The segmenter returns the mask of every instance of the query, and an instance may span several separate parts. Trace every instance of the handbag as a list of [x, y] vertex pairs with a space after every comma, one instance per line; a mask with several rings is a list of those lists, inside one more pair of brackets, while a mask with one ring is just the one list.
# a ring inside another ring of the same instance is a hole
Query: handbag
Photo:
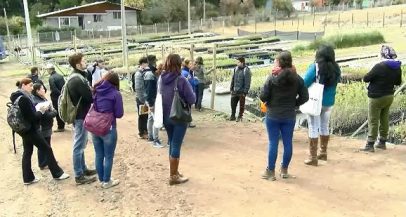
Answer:
[[95, 100], [86, 116], [84, 122], [84, 128], [93, 134], [99, 136], [103, 136], [107, 134], [110, 131], [114, 117], [113, 113], [111, 112], [102, 113], [97, 111], [97, 98], [95, 94]]
[[162, 128], [163, 126], [163, 106], [161, 90], [160, 85], [161, 80], [159, 77], [158, 84], [158, 89], [156, 98], [155, 102], [154, 113], [154, 128]]
[[318, 116], [321, 114], [323, 95], [324, 89], [324, 85], [319, 83], [319, 69], [317, 63], [316, 64], [316, 81], [308, 88], [309, 96], [309, 100], [305, 103], [299, 107], [300, 111], [304, 114], [310, 115], [313, 116]]
[[174, 93], [174, 97], [172, 103], [170, 114], [169, 118], [175, 122], [180, 123], [188, 123], [192, 122], [191, 109], [191, 108], [188, 104], [184, 102], [184, 100], [180, 97], [178, 87], [178, 81], [179, 77], [177, 77], [175, 82]]

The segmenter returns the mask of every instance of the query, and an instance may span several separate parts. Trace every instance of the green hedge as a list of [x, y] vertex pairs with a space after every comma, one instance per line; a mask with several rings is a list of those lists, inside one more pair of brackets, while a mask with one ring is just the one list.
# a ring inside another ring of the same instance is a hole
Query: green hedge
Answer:
[[46, 32], [52, 32], [59, 31], [57, 32], [66, 31], [73, 31], [78, 28], [68, 26], [59, 28], [55, 27], [47, 26], [42, 26], [37, 28], [37, 32], [41, 33]]

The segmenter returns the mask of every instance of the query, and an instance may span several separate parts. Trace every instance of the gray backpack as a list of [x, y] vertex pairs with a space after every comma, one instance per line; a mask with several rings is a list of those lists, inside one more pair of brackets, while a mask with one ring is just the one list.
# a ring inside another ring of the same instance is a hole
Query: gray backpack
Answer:
[[9, 102], [7, 105], [8, 109], [7, 110], [7, 121], [9, 125], [12, 130], [13, 141], [14, 149], [15, 154], [16, 152], [15, 137], [15, 133], [17, 133], [20, 135], [27, 132], [31, 129], [31, 123], [25, 120], [23, 116], [20, 108], [18, 103], [22, 96], [19, 96], [15, 101], [14, 103]]

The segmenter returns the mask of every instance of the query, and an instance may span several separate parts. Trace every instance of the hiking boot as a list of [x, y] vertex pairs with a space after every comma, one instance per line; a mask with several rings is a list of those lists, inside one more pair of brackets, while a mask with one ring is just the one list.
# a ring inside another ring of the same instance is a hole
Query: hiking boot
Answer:
[[60, 177], [56, 178], [53, 179], [58, 180], [64, 180], [69, 178], [71, 176], [65, 173], [63, 173]]
[[152, 146], [155, 148], [163, 148], [166, 146], [162, 144], [160, 140], [155, 140], [157, 141], [153, 141]]
[[262, 179], [264, 179], [274, 181], [276, 180], [275, 173], [275, 171], [273, 170], [269, 170], [267, 167], [266, 169], [262, 175]]
[[88, 177], [84, 175], [83, 175], [79, 177], [75, 177], [75, 181], [77, 185], [88, 184], [92, 183], [96, 181], [96, 177]]
[[292, 175], [288, 174], [288, 168], [285, 168], [281, 167], [280, 172], [280, 176], [282, 179], [295, 178], [295, 176], [290, 176]]
[[229, 116], [231, 117], [227, 120], [231, 121], [235, 121], [236, 120], [235, 116]]
[[359, 149], [359, 151], [366, 152], [375, 152], [374, 147], [374, 142], [367, 142], [367, 143], [364, 148]]
[[386, 150], [386, 140], [384, 139], [379, 139], [379, 143], [374, 147], [376, 148], [384, 150]]
[[110, 179], [110, 180], [111, 181], [102, 183], [102, 188], [107, 189], [118, 185], [120, 182], [119, 180], [115, 180], [111, 178]]
[[329, 136], [328, 135], [326, 136], [320, 136], [320, 152], [318, 156], [317, 157], [318, 160], [322, 160], [327, 161], [327, 148], [329, 140]]
[[309, 151], [310, 153], [308, 159], [303, 162], [307, 165], [316, 166], [318, 165], [317, 153], [318, 143], [318, 138], [309, 138]]
[[242, 122], [242, 117], [240, 115], [236, 120], [236, 122]]
[[38, 182], [41, 180], [38, 178], [33, 178], [35, 179], [29, 182], [24, 182], [24, 185], [30, 185]]
[[169, 185], [175, 185], [184, 183], [188, 181], [188, 178], [183, 176], [182, 174], [182, 176], [179, 174], [175, 175], [170, 176], [169, 183]]
[[84, 171], [84, 175], [87, 176], [93, 176], [97, 174], [97, 171], [95, 170], [88, 169]]

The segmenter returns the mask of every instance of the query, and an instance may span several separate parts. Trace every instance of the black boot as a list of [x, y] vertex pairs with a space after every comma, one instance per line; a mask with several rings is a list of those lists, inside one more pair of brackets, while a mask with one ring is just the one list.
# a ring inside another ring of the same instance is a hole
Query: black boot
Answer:
[[378, 145], [375, 146], [375, 148], [382, 149], [382, 150], [386, 150], [386, 139], [380, 138], [379, 141]]
[[368, 141], [364, 148], [359, 149], [359, 151], [368, 152], [372, 152], [376, 151], [374, 149], [374, 142], [370, 142]]

